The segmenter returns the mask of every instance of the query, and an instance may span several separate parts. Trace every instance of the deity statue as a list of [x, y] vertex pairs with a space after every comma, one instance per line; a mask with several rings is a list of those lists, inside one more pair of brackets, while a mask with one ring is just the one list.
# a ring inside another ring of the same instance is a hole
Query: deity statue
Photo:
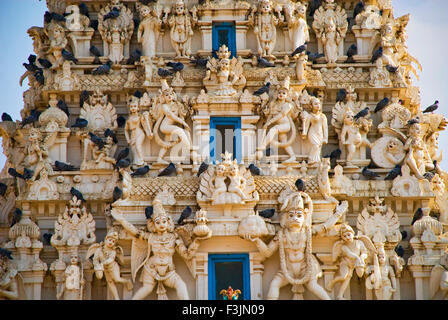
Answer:
[[220, 96], [233, 96], [242, 91], [246, 83], [246, 79], [243, 74], [243, 62], [241, 57], [229, 59], [231, 55], [231, 53], [226, 45], [222, 45], [217, 53], [219, 59], [212, 58], [208, 61], [207, 66], [206, 76], [203, 81], [209, 95]]
[[327, 63], [331, 64], [335, 64], [339, 56], [343, 56], [343, 44], [348, 28], [347, 16], [345, 10], [339, 5], [335, 4], [333, 0], [325, 0], [325, 3], [316, 10], [314, 14], [313, 28], [319, 41], [319, 51], [322, 46]]
[[90, 246], [86, 255], [86, 260], [93, 256], [93, 263], [96, 277], [101, 280], [104, 274], [109, 289], [111, 292], [115, 300], [120, 300], [117, 288], [115, 283], [121, 283], [126, 286], [127, 290], [132, 290], [133, 286], [132, 281], [122, 278], [120, 274], [120, 264], [123, 265], [124, 261], [123, 249], [117, 245], [118, 237], [118, 233], [115, 231], [109, 231], [105, 238], [104, 242], [94, 244]]
[[166, 213], [159, 198], [153, 201], [153, 216], [147, 221], [147, 231], [139, 230], [125, 219], [122, 215], [113, 208], [111, 214], [133, 238], [131, 254], [131, 270], [134, 283], [138, 270], [143, 269], [140, 280], [143, 284], [141, 288], [136, 292], [132, 299], [135, 300], [141, 300], [147, 297], [158, 283], [157, 293], [159, 300], [167, 300], [165, 285], [176, 290], [178, 299], [183, 300], [189, 300], [187, 288], [185, 283], [175, 270], [175, 266], [173, 262], [173, 256], [176, 251], [181, 257], [187, 261], [192, 259], [199, 247], [200, 241], [209, 238], [211, 233], [204, 237], [196, 237], [187, 248], [178, 234], [174, 232], [174, 223], [170, 215]]
[[0, 301], [5, 299], [10, 300], [15, 300], [19, 299], [19, 288], [18, 277], [19, 277], [17, 269], [9, 260], [12, 260], [11, 251], [1, 248], [0, 249]]
[[[297, 116], [297, 106], [291, 101], [290, 86], [290, 78], [288, 77], [278, 86], [276, 98], [261, 110], [267, 118], [262, 128], [269, 131], [266, 133], [264, 132], [262, 140], [257, 152], [258, 159], [261, 159], [263, 152], [270, 144], [276, 147], [284, 148], [290, 157], [284, 162], [294, 162], [296, 159], [292, 146], [297, 134], [294, 120]], [[279, 142], [274, 139], [278, 136]], [[288, 134], [290, 134], [290, 138], [288, 139]]]
[[340, 136], [342, 144], [346, 150], [346, 165], [352, 165], [352, 161], [355, 157], [356, 153], [359, 152], [362, 146], [368, 146], [370, 149], [371, 144], [367, 138], [367, 134], [370, 129], [372, 125], [372, 120], [368, 120], [363, 117], [356, 120], [354, 119], [354, 115], [349, 109], [345, 114], [345, 116]]
[[249, 24], [254, 26], [254, 33], [256, 34], [258, 47], [258, 53], [261, 57], [275, 59], [273, 52], [275, 48], [277, 33], [277, 26], [284, 18], [280, 11], [273, 7], [270, 0], [259, 0], [258, 7], [253, 8], [249, 18]]
[[45, 169], [48, 173], [52, 174], [53, 170], [51, 164], [51, 160], [49, 157], [49, 148], [54, 144], [57, 134], [50, 134], [44, 139], [42, 139], [42, 135], [39, 129], [33, 127], [30, 131], [26, 148], [26, 156], [24, 160], [25, 167], [30, 168], [35, 172], [30, 180], [30, 181], [34, 181], [40, 175], [41, 171]]
[[88, 121], [88, 124], [86, 128], [89, 131], [104, 131], [107, 129], [116, 130], [118, 126], [116, 120], [117, 118], [116, 109], [108, 99], [108, 95], [97, 89], [90, 95], [88, 101], [84, 102], [83, 106], [80, 111], [80, 117]]
[[[105, 44], [105, 53], [113, 63], [118, 64], [129, 54], [124, 51], [126, 46], [128, 45], [134, 30], [133, 11], [121, 4], [119, 0], [111, 0], [111, 2], [101, 9], [98, 15], [98, 30], [102, 37]], [[114, 8], [119, 9], [120, 15], [116, 18], [111, 18], [104, 21], [104, 16], [108, 14]]]
[[44, 31], [49, 39], [49, 49], [47, 52], [49, 60], [52, 64], [53, 69], [58, 67], [62, 65], [64, 61], [62, 54], [62, 49], [65, 49], [68, 44], [68, 41], [65, 32], [66, 32], [64, 27], [54, 22], [51, 22], [44, 27]]
[[130, 146], [131, 151], [132, 155], [132, 163], [137, 166], [141, 166], [145, 164], [144, 160], [143, 145], [145, 138], [148, 137], [151, 139], [153, 135], [151, 127], [150, 116], [148, 111], [146, 111], [141, 114], [139, 114], [140, 103], [138, 97], [133, 96], [128, 100], [129, 116], [127, 120], [124, 131], [126, 140]]
[[79, 259], [77, 254], [70, 254], [70, 265], [66, 267], [64, 274], [64, 280], [58, 287], [56, 296], [59, 301], [62, 297], [65, 300], [83, 300], [83, 293], [85, 282], [82, 267], [82, 263], [79, 267]]
[[448, 300], [448, 253], [446, 253], [440, 258], [440, 263], [433, 267], [431, 272], [430, 283], [430, 298], [433, 299], [435, 298], [437, 293], [440, 291], [442, 292], [441, 299]]
[[170, 33], [171, 41], [172, 45], [176, 52], [176, 58], [190, 58], [191, 54], [191, 39], [194, 33], [193, 31], [193, 27], [198, 21], [196, 14], [196, 8], [193, 8], [193, 15], [190, 15], [189, 11], [185, 5], [184, 0], [177, 0], [173, 6], [174, 13], [166, 15], [163, 22], [170, 27]]
[[291, 44], [292, 50], [306, 43], [310, 40], [308, 24], [306, 18], [307, 4], [297, 2], [295, 3], [291, 3], [284, 6], [286, 22], [287, 22], [289, 38]]
[[309, 143], [310, 147], [308, 154], [308, 162], [313, 163], [320, 162], [321, 156], [320, 156], [322, 145], [328, 143], [328, 130], [327, 119], [325, 115], [322, 111], [321, 101], [315, 97], [311, 97], [310, 100], [311, 109], [310, 112], [305, 110], [301, 113], [301, 117], [303, 122], [302, 139], [306, 140]]
[[319, 263], [312, 253], [312, 234], [323, 233], [333, 226], [348, 208], [348, 203], [344, 202], [337, 207], [335, 214], [325, 222], [317, 225], [312, 225], [311, 217], [313, 210], [313, 206], [312, 201], [309, 195], [303, 192], [294, 192], [285, 196], [281, 211], [283, 211], [280, 221], [280, 229], [276, 234], [269, 244], [265, 244], [260, 238], [249, 236], [248, 239], [254, 242], [262, 256], [266, 258], [271, 256], [277, 249], [279, 250], [281, 270], [276, 274], [271, 282], [267, 297], [267, 299], [274, 300], [278, 299], [280, 288], [288, 284], [292, 284], [292, 290], [294, 293], [294, 299], [302, 298], [303, 285], [320, 299], [326, 300], [330, 300], [328, 293], [317, 283], [317, 279], [321, 276], [321, 272]]
[[327, 290], [332, 290], [335, 284], [339, 282], [342, 282], [337, 292], [336, 296], [338, 300], [344, 300], [343, 296], [350, 282], [354, 269], [359, 277], [363, 277], [366, 267], [366, 260], [369, 255], [369, 250], [376, 253], [376, 248], [368, 237], [363, 235], [359, 235], [355, 237], [354, 231], [349, 225], [343, 224], [340, 230], [340, 236], [342, 240], [337, 241], [333, 246], [333, 261], [335, 262], [339, 260], [339, 268], [336, 277], [327, 285]]
[[[155, 119], [154, 130], [154, 138], [156, 142], [161, 148], [157, 160], [158, 163], [169, 164], [164, 158], [167, 151], [171, 149], [171, 157], [177, 157], [180, 152], [182, 161], [188, 161], [190, 151], [192, 144], [190, 133], [190, 126], [184, 121], [189, 110], [188, 105], [188, 96], [184, 97], [183, 101], [180, 101], [173, 89], [167, 83], [165, 79], [161, 79], [161, 83], [162, 87], [157, 97], [155, 97], [151, 111], [151, 116]], [[160, 133], [165, 134], [165, 139], [161, 138]]]
[[363, 11], [357, 15], [355, 21], [356, 21], [356, 25], [360, 26], [363, 29], [380, 29], [381, 25], [381, 19], [380, 10], [377, 6], [373, 5], [369, 5], [365, 7], [364, 11]]
[[84, 31], [88, 29], [90, 25], [90, 20], [87, 16], [80, 14], [80, 11], [79, 6], [75, 5], [71, 5], [66, 8], [65, 12], [67, 13], [66, 18], [66, 26], [68, 30], [73, 31]]
[[395, 273], [393, 267], [389, 264], [387, 255], [384, 251], [384, 248], [380, 247], [378, 254], [373, 256], [374, 265], [369, 265], [366, 270], [365, 274], [369, 276], [366, 279], [366, 288], [369, 290], [374, 290], [375, 294], [377, 300], [392, 300], [393, 294], [397, 289], [397, 283]]
[[420, 123], [417, 122], [410, 125], [409, 130], [409, 135], [404, 146], [404, 150], [408, 152], [403, 162], [408, 165], [412, 172], [418, 180], [424, 179], [423, 175], [425, 174], [427, 168], [431, 170], [434, 167], [430, 161], [430, 157], [422, 136], [422, 129]]
[[140, 22], [137, 34], [137, 41], [142, 44], [142, 52], [144, 57], [152, 58], [156, 56], [156, 48], [162, 26], [162, 18], [161, 20], [162, 11], [156, 6], [152, 9], [148, 6], [136, 3], [136, 7], [140, 15]]

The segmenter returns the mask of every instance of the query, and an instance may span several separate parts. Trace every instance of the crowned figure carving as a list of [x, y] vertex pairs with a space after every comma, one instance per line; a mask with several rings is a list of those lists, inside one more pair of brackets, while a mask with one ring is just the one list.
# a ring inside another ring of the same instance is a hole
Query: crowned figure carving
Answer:
[[[110, 3], [101, 9], [98, 15], [98, 29], [104, 41], [104, 55], [109, 57], [109, 58], [113, 63], [118, 64], [126, 57], [129, 55], [129, 43], [133, 33], [134, 29], [133, 13], [132, 10], [123, 5], [120, 0], [110, 0]], [[114, 9], [119, 10], [119, 16], [115, 18], [110, 18], [104, 21], [104, 17]]]
[[80, 110], [80, 117], [88, 121], [87, 125], [86, 130], [93, 131], [103, 131], [109, 128], [109, 129], [113, 130], [117, 129], [117, 117], [115, 108], [112, 103], [108, 101], [108, 96], [101, 91], [97, 89], [90, 95], [88, 101], [84, 102], [83, 106]]
[[184, 281], [176, 271], [173, 259], [175, 251], [187, 262], [191, 261], [195, 255], [200, 245], [200, 241], [211, 237], [211, 232], [203, 237], [195, 237], [187, 247], [182, 239], [174, 230], [174, 223], [172, 218], [165, 210], [160, 200], [156, 199], [153, 202], [153, 213], [150, 219], [148, 219], [145, 230], [140, 230], [126, 220], [122, 214], [115, 209], [112, 209], [111, 214], [132, 237], [131, 260], [131, 268], [132, 278], [134, 282], [139, 271], [142, 270], [140, 280], [143, 284], [141, 288], [137, 290], [132, 299], [137, 300], [145, 299], [153, 290], [157, 286], [157, 295], [159, 300], [167, 300], [166, 290], [164, 286], [176, 289], [178, 300], [188, 300], [189, 298], [187, 287]]
[[294, 299], [303, 299], [304, 286], [310, 291], [319, 299], [326, 300], [330, 300], [330, 297], [324, 288], [319, 285], [317, 281], [322, 275], [321, 269], [318, 261], [312, 252], [312, 236], [315, 234], [323, 234], [335, 225], [335, 224], [348, 209], [348, 203], [345, 201], [338, 205], [334, 214], [326, 222], [312, 226], [313, 203], [309, 195], [304, 192], [295, 192], [288, 189], [282, 192], [278, 200], [281, 205], [280, 229], [277, 232], [272, 240], [267, 244], [258, 237], [253, 237], [250, 233], [247, 237], [247, 239], [254, 242], [263, 258], [268, 258], [278, 249], [280, 257], [280, 270], [274, 277], [270, 284], [269, 290], [266, 299], [275, 300], [279, 298], [280, 288], [288, 284], [292, 284], [292, 290], [294, 294]]
[[314, 20], [312, 26], [315, 32], [319, 42], [319, 51], [322, 52], [321, 49], [323, 49], [327, 63], [331, 65], [336, 63], [338, 58], [344, 54], [343, 51], [344, 40], [348, 29], [347, 15], [345, 11], [341, 6], [334, 3], [334, 0], [327, 0], [314, 12]]
[[338, 101], [332, 111], [332, 118], [331, 123], [339, 138], [339, 148], [343, 151], [343, 155], [346, 159], [346, 165], [351, 166], [357, 160], [365, 160], [366, 156], [366, 152], [364, 147], [371, 147], [371, 144], [367, 137], [367, 135], [372, 125], [372, 121], [369, 113], [364, 117], [355, 118], [355, 115], [359, 112], [367, 108], [367, 104], [361, 101], [357, 101], [357, 95], [352, 87], [348, 87], [346, 91], [347, 92], [346, 101]]
[[259, 197], [258, 193], [255, 189], [255, 184], [254, 179], [250, 171], [246, 169], [244, 165], [238, 165], [236, 158], [232, 162], [232, 155], [226, 151], [226, 153], [221, 155], [223, 161], [213, 166], [210, 165], [206, 171], [201, 176], [199, 189], [197, 193], [197, 201], [209, 202], [213, 205], [238, 204], [243, 204], [247, 202], [257, 201]]
[[208, 62], [206, 76], [203, 80], [203, 83], [207, 90], [207, 93], [212, 96], [233, 96], [239, 93], [241, 93], [246, 84], [246, 79], [243, 74], [243, 62], [240, 57], [230, 59], [231, 53], [226, 45], [221, 45], [217, 54], [219, 59], [211, 58]]
[[93, 31], [93, 28], [90, 27], [90, 18], [80, 13], [80, 9], [79, 6], [75, 5], [71, 5], [67, 7], [65, 11], [67, 15], [66, 16], [66, 26], [69, 31], [85, 31], [89, 30]]
[[140, 20], [141, 20], [137, 31], [137, 41], [142, 44], [142, 55], [147, 58], [151, 59], [156, 56], [156, 51], [157, 45], [162, 27], [162, 10], [159, 6], [155, 5], [151, 7], [137, 2], [136, 4], [136, 8], [139, 14]]
[[303, 3], [298, 1], [299, 2], [289, 2], [284, 5], [285, 19], [286, 23], [288, 27], [288, 35], [292, 50], [306, 43], [310, 40], [309, 29], [306, 18], [307, 7], [307, 3]]
[[22, 275], [18, 272], [18, 268], [16, 264], [13, 260], [12, 252], [4, 248], [0, 248], [0, 300], [10, 300], [27, 299], [26, 294], [24, 291], [24, 287]]

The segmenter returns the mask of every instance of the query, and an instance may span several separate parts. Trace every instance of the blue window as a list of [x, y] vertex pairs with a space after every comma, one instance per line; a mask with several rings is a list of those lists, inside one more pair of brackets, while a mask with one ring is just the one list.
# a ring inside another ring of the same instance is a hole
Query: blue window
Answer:
[[208, 280], [209, 300], [223, 300], [223, 296], [219, 294], [223, 289], [227, 290], [230, 285], [235, 290], [239, 289], [242, 293], [237, 300], [250, 300], [251, 296], [250, 289], [250, 275], [249, 254], [209, 254], [208, 259]]
[[213, 55], [215, 58], [217, 57], [216, 52], [224, 44], [228, 47], [231, 52], [231, 57], [235, 57], [237, 52], [236, 43], [236, 31], [234, 22], [219, 22], [213, 23], [212, 32], [212, 43]]
[[241, 118], [237, 117], [210, 117], [210, 159], [215, 164], [217, 160], [221, 160], [221, 155], [227, 151], [233, 154], [233, 158], [237, 160], [240, 164], [242, 160], [241, 148]]

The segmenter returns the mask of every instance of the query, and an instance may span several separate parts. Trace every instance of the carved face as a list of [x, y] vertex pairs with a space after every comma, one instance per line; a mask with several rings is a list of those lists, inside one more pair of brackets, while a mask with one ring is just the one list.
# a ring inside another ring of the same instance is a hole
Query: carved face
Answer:
[[298, 4], [297, 8], [296, 6], [297, 14], [300, 16], [305, 16], [307, 8], [306, 10], [306, 6], [299, 4]]
[[71, 255], [70, 259], [70, 263], [73, 265], [77, 265], [78, 263], [78, 256], [76, 255]]
[[174, 100], [173, 93], [169, 90], [165, 90], [163, 93], [163, 98], [164, 96], [165, 103], [169, 103], [173, 101]]
[[331, 18], [327, 25], [327, 31], [330, 32], [334, 32], [336, 30], [336, 26], [333, 20]]
[[284, 88], [280, 88], [278, 92], [277, 99], [278, 97], [278, 100], [282, 101], [286, 100], [288, 93], [288, 91]]
[[305, 220], [305, 216], [302, 210], [291, 210], [288, 214], [286, 227], [287, 226], [290, 229], [301, 229], [303, 225]]
[[230, 66], [230, 60], [226, 59], [222, 59], [219, 64], [221, 70], [229, 70]]
[[163, 215], [158, 217], [157, 217], [154, 222], [154, 224], [156, 231], [161, 233], [166, 232], [169, 226], [169, 218]]
[[108, 248], [112, 248], [114, 247], [116, 243], [116, 239], [113, 237], [107, 237], [105, 240], [105, 244]]
[[35, 130], [31, 130], [30, 133], [29, 138], [31, 141], [35, 141], [39, 140], [40, 136], [39, 131]]
[[176, 3], [175, 10], [176, 14], [179, 15], [183, 15], [185, 10], [184, 5], [183, 3], [178, 3], [177, 5]]
[[230, 168], [230, 172], [232, 176], [234, 176], [238, 175], [238, 172], [239, 170], [237, 165], [233, 164]]
[[261, 6], [261, 12], [265, 14], [271, 12], [271, 6], [269, 2], [268, 1], [264, 1], [263, 3], [262, 1], [260, 8]]
[[4, 273], [7, 269], [8, 262], [8, 258], [4, 256], [0, 256], [0, 275]]
[[385, 265], [386, 263], [386, 258], [384, 254], [380, 253], [378, 256], [378, 261], [380, 265]]
[[353, 241], [354, 235], [351, 231], [348, 231], [344, 232], [341, 236], [342, 240], [345, 242], [349, 242]]
[[350, 125], [353, 124], [354, 121], [353, 114], [349, 112], [345, 115], [344, 122], [344, 124]]
[[224, 176], [226, 171], [226, 167], [223, 165], [218, 165], [216, 169], [216, 172], [217, 176]]
[[311, 103], [312, 111], [313, 113], [317, 113], [320, 112], [321, 108], [320, 100], [316, 98], [315, 98], [313, 99], [312, 100], [312, 105]]
[[420, 124], [416, 123], [411, 126], [409, 130], [409, 134], [414, 137], [416, 137], [420, 136], [421, 132], [421, 128]]
[[109, 135], [106, 139], [106, 143], [109, 145], [113, 144], [113, 138], [110, 136]]
[[143, 17], [145, 18], [149, 16], [150, 14], [150, 9], [148, 7], [144, 6], [140, 9], [140, 12], [142, 16]]
[[131, 114], [133, 114], [138, 113], [139, 109], [138, 102], [133, 102], [129, 104], [129, 109]]
[[387, 145], [387, 151], [391, 153], [396, 153], [398, 151], [399, 145], [398, 141], [394, 139], [392, 139], [392, 141], [391, 139]]

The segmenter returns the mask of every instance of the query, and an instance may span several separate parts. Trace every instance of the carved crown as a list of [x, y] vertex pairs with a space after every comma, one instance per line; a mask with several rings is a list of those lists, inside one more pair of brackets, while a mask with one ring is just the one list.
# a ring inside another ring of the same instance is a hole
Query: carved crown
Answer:
[[219, 49], [218, 53], [217, 54], [220, 60], [221, 59], [229, 59], [229, 58], [231, 55], [231, 51], [229, 51], [229, 49], [226, 45], [222, 45]]

